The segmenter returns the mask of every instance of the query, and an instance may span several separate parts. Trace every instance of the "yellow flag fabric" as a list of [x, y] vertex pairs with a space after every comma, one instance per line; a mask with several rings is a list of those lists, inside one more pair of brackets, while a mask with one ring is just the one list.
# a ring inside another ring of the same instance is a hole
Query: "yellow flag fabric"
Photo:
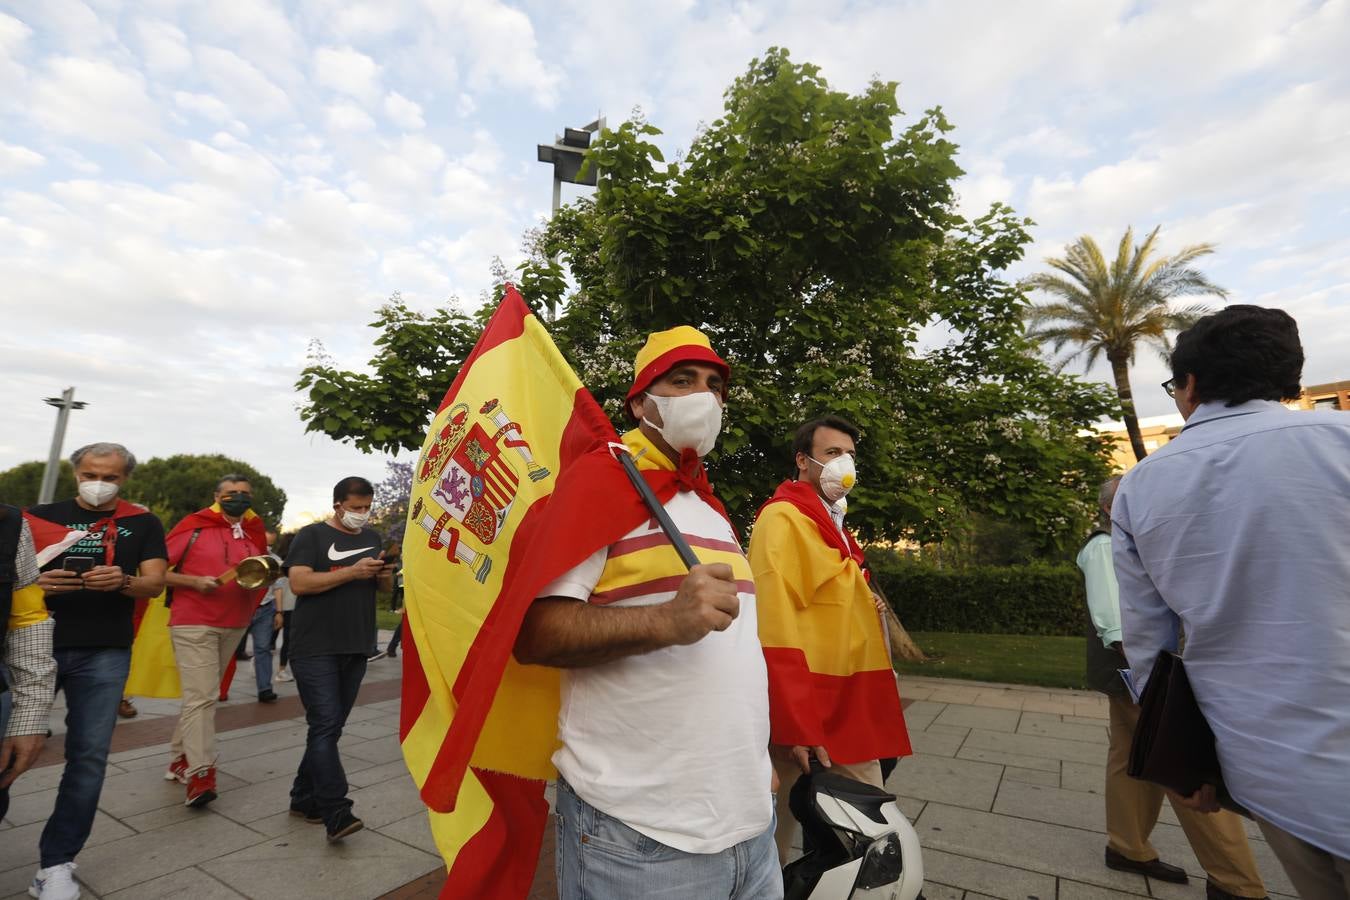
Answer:
[[165, 605], [165, 593], [150, 600], [135, 633], [130, 666], [125, 692], [127, 696], [163, 698], [176, 698], [181, 696], [181, 686], [168, 626], [170, 611]]

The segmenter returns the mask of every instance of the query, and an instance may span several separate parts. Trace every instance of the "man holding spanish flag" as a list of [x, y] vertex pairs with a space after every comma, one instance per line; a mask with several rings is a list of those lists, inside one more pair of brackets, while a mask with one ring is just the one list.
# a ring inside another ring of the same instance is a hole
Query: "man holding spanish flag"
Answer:
[[702, 461], [717, 440], [731, 370], [697, 329], [683, 326], [651, 335], [637, 357], [626, 410], [639, 425], [621, 438], [671, 519], [702, 563], [687, 570], [669, 539], [650, 517], [544, 587], [526, 615], [514, 648], [519, 662], [564, 668], [557, 765], [559, 896], [599, 898], [630, 898], [658, 889], [668, 897], [770, 898], [782, 895], [782, 881], [772, 846], [772, 773], [768, 753], [768, 699], [764, 660], [757, 637], [755, 586], [735, 533], [709, 483]]
[[748, 552], [759, 599], [759, 632], [768, 669], [772, 754], [780, 783], [776, 841], [780, 858], [785, 860], [795, 828], [787, 799], [797, 778], [810, 771], [810, 757], [840, 774], [883, 788], [879, 759], [909, 755], [911, 751], [888, 649], [886, 625], [870, 587], [862, 552], [843, 522], [845, 497], [855, 484], [856, 427], [836, 415], [808, 421], [797, 430], [793, 443], [795, 478], [783, 482], [758, 514]]

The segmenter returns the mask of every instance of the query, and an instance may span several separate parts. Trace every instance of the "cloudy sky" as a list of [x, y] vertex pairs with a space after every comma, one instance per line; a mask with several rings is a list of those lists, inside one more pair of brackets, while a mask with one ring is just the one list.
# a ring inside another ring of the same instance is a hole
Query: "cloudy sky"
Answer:
[[[1238, 301], [1283, 306], [1300, 320], [1308, 353], [1307, 384], [1350, 378], [1350, 45], [1350, 2], [993, 0], [582, 3], [481, 0], [230, 0], [0, 0], [0, 462], [0, 468], [46, 456], [55, 412], [40, 401], [73, 384], [89, 408], [73, 415], [66, 449], [91, 440], [121, 440], [142, 456], [221, 451], [252, 462], [290, 493], [290, 523], [327, 509], [328, 486], [350, 471], [379, 476], [384, 461], [301, 431], [292, 385], [314, 338], [348, 366], [369, 356], [371, 311], [393, 292], [427, 309], [455, 295], [471, 304], [488, 282], [492, 256], [518, 262], [521, 232], [548, 214], [550, 169], [535, 162], [535, 144], [604, 113], [613, 124], [641, 106], [671, 154], [720, 111], [721, 92], [755, 55], [776, 44], [820, 65], [834, 86], [857, 91], [873, 75], [898, 81], [907, 113], [943, 104], [962, 147], [962, 207], [974, 213], [1001, 199], [1038, 222], [1027, 268], [1083, 232], [1113, 246], [1124, 228], [1161, 226], [1164, 252], [1204, 239], [1220, 245], [1205, 267]], [[1134, 376], [1144, 415], [1172, 411], [1155, 384], [1166, 377], [1158, 360], [1141, 356]]]

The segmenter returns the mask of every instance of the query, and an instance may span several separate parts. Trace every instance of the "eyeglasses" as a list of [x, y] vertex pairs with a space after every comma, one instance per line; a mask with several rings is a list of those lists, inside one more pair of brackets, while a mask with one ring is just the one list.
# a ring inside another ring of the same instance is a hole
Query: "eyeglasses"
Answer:
[[1176, 385], [1175, 382], [1175, 378], [1171, 378], [1161, 384], [1162, 389], [1169, 397], [1174, 398]]

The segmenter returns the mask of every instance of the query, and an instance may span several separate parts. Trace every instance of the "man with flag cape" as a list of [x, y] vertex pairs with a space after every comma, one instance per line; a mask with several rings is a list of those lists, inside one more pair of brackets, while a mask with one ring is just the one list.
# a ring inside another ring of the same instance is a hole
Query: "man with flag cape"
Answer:
[[252, 487], [244, 474], [228, 474], [219, 479], [211, 505], [185, 517], [168, 533], [167, 544], [171, 570], [165, 579], [174, 593], [168, 625], [182, 688], [182, 709], [171, 740], [172, 759], [164, 778], [184, 784], [186, 806], [203, 806], [216, 798], [215, 706], [224, 674], [262, 596], [264, 588], [245, 589], [233, 575], [235, 567], [248, 558], [267, 553], [263, 519], [252, 511]]
[[844, 524], [845, 497], [857, 482], [854, 459], [859, 432], [851, 423], [833, 414], [801, 425], [793, 439], [795, 479], [784, 481], [758, 514], [748, 552], [760, 598], [759, 632], [767, 665], [774, 764], [780, 781], [776, 843], [784, 863], [796, 826], [787, 804], [793, 783], [810, 769], [810, 756], [839, 773], [879, 788], [884, 787], [880, 759], [910, 755], [911, 750], [889, 652], [885, 617], [870, 586], [862, 551]]
[[[510, 288], [442, 404], [416, 466], [405, 555], [407, 614], [402, 744], [409, 767], [431, 812], [432, 832], [450, 870], [443, 897], [523, 898], [530, 888], [547, 810], [542, 788], [559, 768], [560, 859], [565, 897], [581, 869], [596, 896], [634, 896], [636, 879], [693, 895], [780, 897], [782, 884], [769, 834], [772, 815], [765, 673], [756, 635], [753, 584], [735, 536], [712, 492], [700, 459], [715, 443], [729, 370], [700, 333], [688, 327], [652, 335], [639, 355], [627, 411], [642, 423], [622, 441], [514, 289]], [[654, 520], [661, 517], [704, 563], [690, 570]], [[638, 481], [658, 499], [648, 508], [624, 470], [637, 457]], [[649, 850], [642, 865], [610, 839], [618, 835]], [[604, 817], [607, 839], [582, 838], [577, 829]], [[733, 873], [741, 861], [739, 884], [712, 885], [718, 867]]]
[[75, 859], [90, 834], [105, 775], [108, 752], [128, 672], [135, 600], [162, 592], [166, 560], [163, 526], [151, 512], [117, 497], [136, 460], [121, 444], [98, 443], [79, 448], [71, 457], [78, 490], [76, 498], [32, 507], [26, 513], [42, 568], [38, 581], [55, 624], [53, 641], [58, 683], [66, 698], [65, 766], [53, 810], [40, 837], [40, 867], [29, 890], [34, 897], [77, 897], [73, 876]]

